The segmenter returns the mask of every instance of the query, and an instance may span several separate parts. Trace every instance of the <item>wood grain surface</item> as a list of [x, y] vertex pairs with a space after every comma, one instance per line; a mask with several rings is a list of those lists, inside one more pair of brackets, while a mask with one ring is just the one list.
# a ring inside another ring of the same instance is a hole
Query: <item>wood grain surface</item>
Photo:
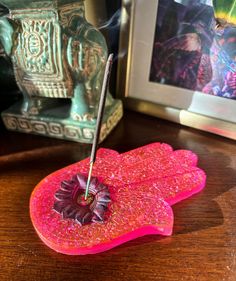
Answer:
[[236, 147], [235, 142], [216, 136], [154, 118], [127, 111], [125, 117], [102, 146], [122, 152], [156, 141], [169, 143], [176, 149], [191, 149], [199, 155], [199, 166], [206, 171], [208, 178], [205, 190], [191, 198], [174, 206], [175, 219], [173, 236], [166, 238], [158, 236], [148, 236], [134, 240], [102, 254], [91, 256], [68, 256], [56, 253], [44, 245], [34, 231], [29, 216], [29, 201], [30, 195], [36, 184], [43, 178], [52, 172], [58, 169], [87, 157], [91, 147], [87, 145], [3, 131], [0, 136], [0, 281], [43, 280], [122, 281], [156, 280], [165, 281], [191, 280], [202, 281], [236, 281]]

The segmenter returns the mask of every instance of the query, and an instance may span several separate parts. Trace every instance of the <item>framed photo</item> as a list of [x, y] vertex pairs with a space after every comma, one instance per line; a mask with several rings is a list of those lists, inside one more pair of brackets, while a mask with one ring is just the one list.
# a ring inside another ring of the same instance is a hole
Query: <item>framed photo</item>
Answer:
[[216, 31], [212, 4], [212, 0], [148, 0], [123, 0], [121, 12], [121, 31], [119, 53], [118, 85], [117, 92], [123, 99], [126, 106], [131, 109], [179, 123], [188, 126], [224, 136], [236, 140], [236, 28], [228, 28], [220, 32]]

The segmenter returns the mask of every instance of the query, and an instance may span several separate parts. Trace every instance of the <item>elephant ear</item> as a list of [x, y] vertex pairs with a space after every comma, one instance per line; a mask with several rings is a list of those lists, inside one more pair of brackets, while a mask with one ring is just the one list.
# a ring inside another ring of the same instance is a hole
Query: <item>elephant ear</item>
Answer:
[[8, 19], [5, 17], [1, 17], [0, 20], [0, 41], [7, 55], [9, 56], [11, 55], [11, 51], [13, 46], [13, 34], [14, 30], [12, 25], [10, 24], [9, 19]]

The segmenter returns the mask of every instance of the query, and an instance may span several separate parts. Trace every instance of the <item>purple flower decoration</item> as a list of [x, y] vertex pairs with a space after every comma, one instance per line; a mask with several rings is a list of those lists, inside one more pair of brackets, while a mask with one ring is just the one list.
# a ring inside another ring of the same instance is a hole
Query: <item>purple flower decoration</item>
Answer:
[[61, 214], [63, 219], [72, 219], [82, 226], [83, 225], [92, 222], [103, 222], [105, 213], [107, 209], [108, 204], [111, 200], [109, 191], [107, 186], [98, 181], [98, 178], [92, 177], [89, 189], [89, 195], [86, 201], [84, 197], [86, 188], [87, 177], [80, 174], [74, 176], [70, 181], [65, 181], [61, 182], [61, 186], [59, 190], [57, 190], [54, 196], [56, 200], [54, 204], [53, 208], [57, 213]]

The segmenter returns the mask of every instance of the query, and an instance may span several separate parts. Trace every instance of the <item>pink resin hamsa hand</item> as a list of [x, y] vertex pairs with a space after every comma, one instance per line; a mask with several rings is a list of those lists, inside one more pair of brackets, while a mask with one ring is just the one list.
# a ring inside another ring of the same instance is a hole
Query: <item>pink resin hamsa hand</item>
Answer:
[[155, 143], [121, 154], [108, 149], [99, 149], [92, 177], [88, 199], [84, 201], [84, 194], [89, 166], [89, 158], [53, 173], [40, 182], [33, 192], [30, 201], [30, 213], [32, 222], [39, 236], [46, 245], [58, 252], [71, 255], [78, 255], [93, 254], [105, 251], [138, 237], [150, 234], [171, 235], [173, 228], [173, 216], [172, 205], [191, 196], [205, 187], [206, 174], [197, 167], [197, 156], [190, 151], [184, 150], [174, 151], [168, 144]]

